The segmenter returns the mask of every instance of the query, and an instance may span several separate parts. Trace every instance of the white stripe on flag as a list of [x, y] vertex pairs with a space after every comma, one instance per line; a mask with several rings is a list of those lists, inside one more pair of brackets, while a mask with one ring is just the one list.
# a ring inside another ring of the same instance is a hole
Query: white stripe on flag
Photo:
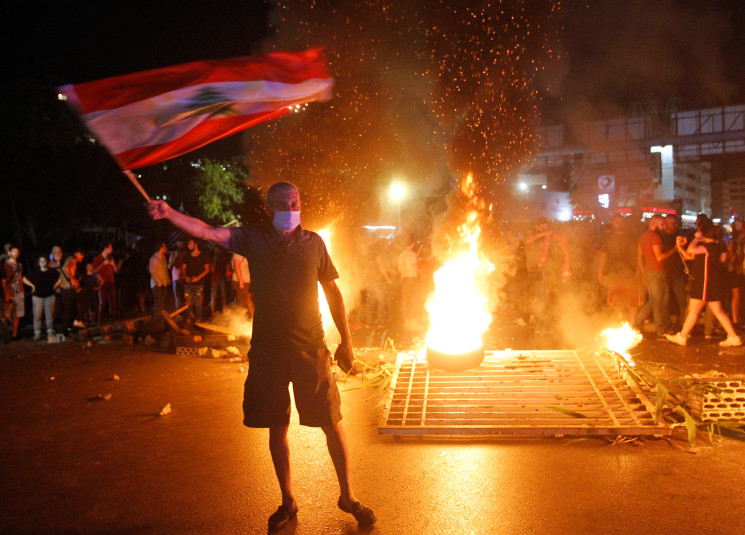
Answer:
[[[199, 124], [215, 118], [232, 116], [249, 115], [276, 111], [294, 104], [311, 100], [326, 100], [330, 98], [334, 80], [314, 78], [297, 84], [290, 84], [262, 81], [212, 83], [187, 87], [116, 109], [97, 111], [83, 116], [84, 121], [92, 132], [105, 143], [109, 150], [115, 154], [145, 146], [162, 144], [178, 139]], [[77, 101], [73, 86], [68, 86], [66, 94], [73, 104]]]

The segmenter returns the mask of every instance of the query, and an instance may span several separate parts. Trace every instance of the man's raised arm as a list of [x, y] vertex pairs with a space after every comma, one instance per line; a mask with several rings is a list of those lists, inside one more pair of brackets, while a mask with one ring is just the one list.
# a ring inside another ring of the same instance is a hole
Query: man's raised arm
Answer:
[[148, 212], [154, 220], [161, 219], [167, 219], [175, 226], [192, 237], [208, 240], [216, 243], [227, 249], [230, 238], [230, 233], [229, 229], [222, 227], [212, 226], [196, 218], [184, 214], [170, 207], [165, 201], [159, 200], [151, 200], [148, 204]]

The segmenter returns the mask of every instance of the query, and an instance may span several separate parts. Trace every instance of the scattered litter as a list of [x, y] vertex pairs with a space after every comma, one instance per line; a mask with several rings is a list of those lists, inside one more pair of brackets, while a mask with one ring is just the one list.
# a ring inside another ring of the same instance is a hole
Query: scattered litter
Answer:
[[164, 416], [170, 414], [172, 410], [171, 408], [171, 404], [169, 403], [163, 407], [159, 413], [159, 416]]
[[117, 374], [113, 375], [112, 380], [115, 381], [119, 381], [120, 379], [120, 378]]
[[247, 373], [249, 368], [248, 365], [241, 365], [240, 368], [240, 373]]
[[242, 357], [236, 356], [237, 357], [232, 357], [230, 360], [229, 358], [229, 362], [239, 362], [243, 360]]
[[202, 356], [206, 355], [209, 348], [205, 347], [184, 347], [180, 346], [176, 348], [176, 355], [189, 355]]
[[57, 378], [55, 376], [51, 376], [46, 379], [49, 381], [53, 381]]
[[157, 340], [150, 335], [149, 334], [145, 337], [144, 342], [147, 346], [151, 346], [156, 344], [157, 342]]
[[95, 396], [87, 398], [88, 401], [99, 401], [110, 400], [112, 396], [111, 392], [106, 394], [99, 394]]

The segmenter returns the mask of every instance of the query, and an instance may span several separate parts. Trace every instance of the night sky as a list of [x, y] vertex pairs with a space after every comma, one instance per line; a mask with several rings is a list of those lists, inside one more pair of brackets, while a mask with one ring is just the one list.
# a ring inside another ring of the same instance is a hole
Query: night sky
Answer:
[[13, 50], [19, 51], [10, 58], [17, 70], [15, 76], [39, 79], [45, 75], [59, 83], [75, 83], [202, 59], [218, 59], [252, 54], [266, 31], [266, 6], [256, 1], [177, 2], [166, 0], [154, 2], [137, 1], [105, 3], [98, 2], [54, 3], [43, 9], [29, 3], [28, 7], [15, 5], [13, 20], [22, 21], [22, 27], [13, 33]]
[[[581, 98], [624, 103], [673, 95], [691, 102], [741, 101], [745, 99], [745, 75], [741, 66], [745, 45], [745, 37], [739, 32], [745, 22], [745, 3], [734, 0], [659, 0], [589, 1], [569, 0], [562, 3], [558, 21], [562, 27], [557, 48], [561, 56], [548, 71], [546, 79], [554, 85], [548, 95], [574, 101]], [[6, 22], [6, 58], [12, 68], [11, 78], [49, 79], [61, 83], [72, 83], [200, 59], [213, 59], [251, 54], [261, 48], [261, 40], [266, 34], [267, 6], [261, 1], [165, 2], [92, 3], [54, 3], [44, 9], [33, 3], [11, 6]], [[489, 2], [450, 2], [455, 5], [481, 5]], [[316, 2], [320, 5], [344, 4], [340, 2]]]
[[[4, 100], [12, 118], [23, 121], [25, 112], [40, 123], [29, 82], [40, 96], [57, 86], [202, 59], [235, 57], [273, 50], [324, 46], [338, 84], [331, 103], [314, 105], [303, 117], [271, 122], [217, 144], [226, 153], [244, 154], [260, 185], [279, 174], [300, 183], [321, 215], [344, 211], [371, 218], [375, 214], [359, 209], [360, 198], [371, 198], [394, 173], [405, 173], [413, 184], [428, 185], [419, 195], [443, 196], [448, 174], [474, 171], [481, 186], [503, 183], [533, 151], [532, 121], [541, 114], [548, 121], [571, 121], [574, 116], [624, 115], [631, 104], [655, 101], [663, 106], [674, 101], [682, 109], [745, 102], [745, 76], [741, 67], [745, 38], [738, 32], [745, 22], [745, 2], [680, 0], [568, 1], [459, 2], [447, 1], [296, 0], [285, 2], [232, 1], [196, 2], [59, 3], [43, 9], [30, 3], [13, 7], [6, 19], [5, 47], [10, 80]], [[85, 180], [99, 171], [77, 169], [75, 161], [64, 170], [43, 168], [44, 158], [31, 158], [9, 167], [8, 174], [34, 180], [35, 175], [78, 181], [75, 186], [104, 196], [106, 189], [87, 188]], [[3, 151], [18, 151], [27, 146], [13, 137], [21, 127], [11, 121], [4, 129]], [[111, 195], [127, 196], [127, 185]]]

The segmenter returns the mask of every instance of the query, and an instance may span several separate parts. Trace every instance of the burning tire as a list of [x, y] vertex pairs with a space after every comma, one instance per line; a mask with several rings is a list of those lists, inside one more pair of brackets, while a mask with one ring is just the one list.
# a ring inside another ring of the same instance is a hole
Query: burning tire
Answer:
[[484, 358], [484, 351], [483, 347], [464, 353], [454, 354], [437, 351], [427, 346], [426, 353], [427, 362], [430, 367], [445, 371], [458, 372], [476, 368], [481, 364]]

